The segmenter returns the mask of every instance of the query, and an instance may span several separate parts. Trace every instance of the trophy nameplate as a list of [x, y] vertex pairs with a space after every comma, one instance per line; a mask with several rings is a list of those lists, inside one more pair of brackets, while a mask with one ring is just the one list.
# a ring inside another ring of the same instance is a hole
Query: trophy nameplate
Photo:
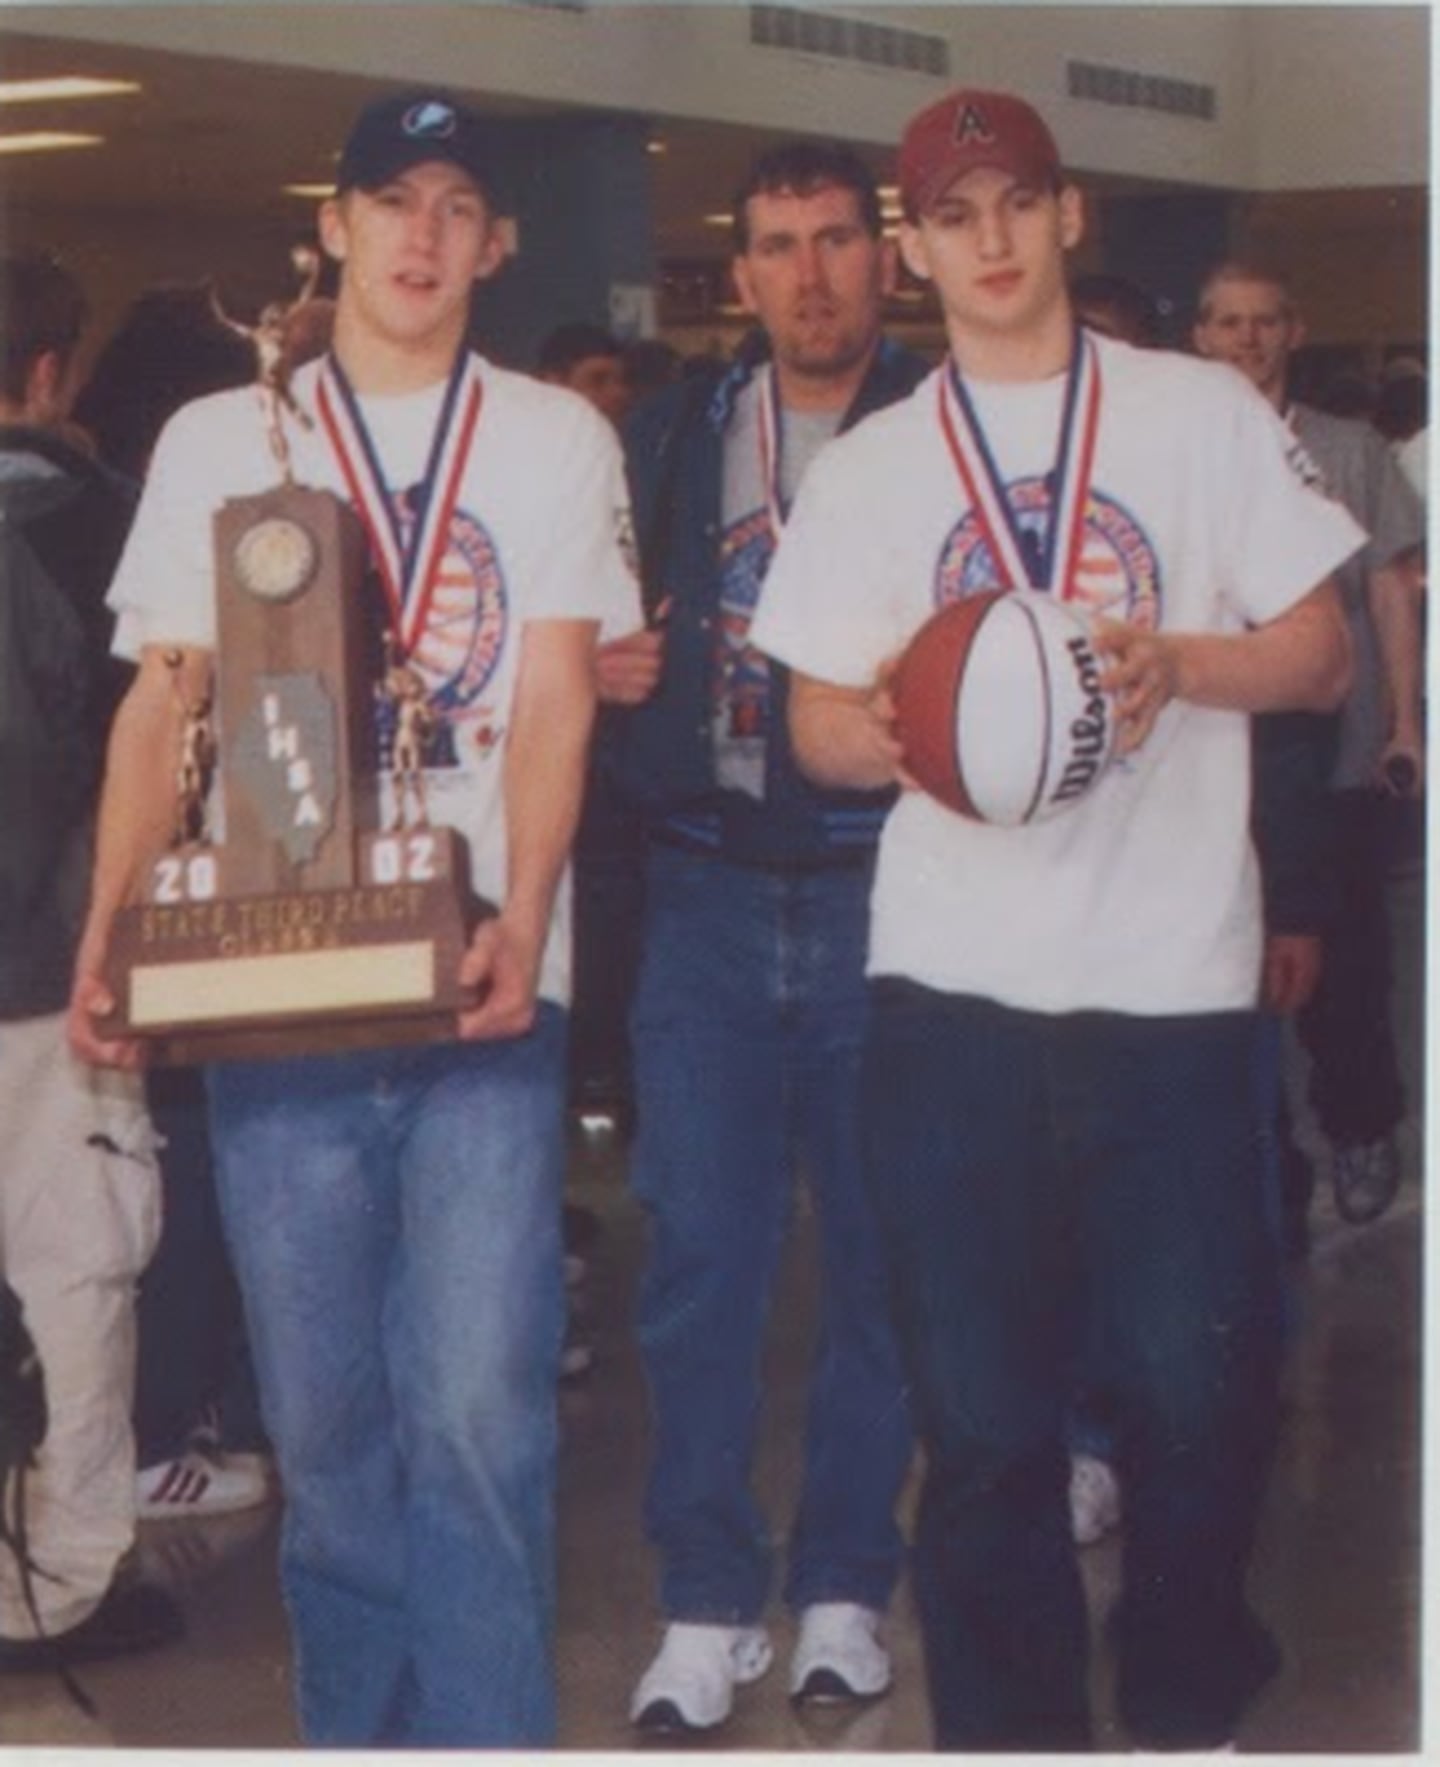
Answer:
[[[217, 618], [215, 733], [209, 705], [185, 706], [173, 840], [143, 882], [140, 900], [119, 911], [112, 933], [109, 972], [119, 1009], [105, 1032], [151, 1040], [156, 1060], [198, 1061], [452, 1038], [462, 998], [456, 975], [470, 932], [488, 908], [471, 895], [465, 844], [455, 831], [425, 821], [422, 744], [431, 716], [416, 674], [389, 654], [378, 672], [365, 630], [366, 534], [352, 510], [329, 492], [286, 484], [224, 505], [214, 518]], [[395, 707], [395, 828], [380, 829], [374, 734], [377, 695]], [[224, 786], [224, 839], [207, 837], [205, 807], [212, 770]]]

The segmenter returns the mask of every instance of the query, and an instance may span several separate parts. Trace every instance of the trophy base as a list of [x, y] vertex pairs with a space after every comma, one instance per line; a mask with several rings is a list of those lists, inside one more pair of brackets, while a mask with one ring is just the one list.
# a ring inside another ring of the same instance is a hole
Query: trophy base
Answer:
[[149, 1065], [157, 1067], [201, 1066], [213, 1062], [232, 1062], [334, 1054], [371, 1049], [455, 1042], [457, 1038], [455, 1010], [410, 1013], [403, 1016], [351, 1020], [299, 1021], [289, 1025], [268, 1024], [249, 1028], [233, 1024], [211, 1030], [189, 1030], [181, 1033], [145, 1036]]
[[472, 929], [494, 909], [472, 895], [448, 865], [433, 879], [175, 902], [149, 902], [121, 909], [114, 924], [109, 968], [119, 1009], [103, 1028], [107, 1036], [142, 1038], [156, 1062], [174, 1064], [288, 1055], [455, 1039], [457, 1011], [475, 1002], [459, 987], [457, 972]]

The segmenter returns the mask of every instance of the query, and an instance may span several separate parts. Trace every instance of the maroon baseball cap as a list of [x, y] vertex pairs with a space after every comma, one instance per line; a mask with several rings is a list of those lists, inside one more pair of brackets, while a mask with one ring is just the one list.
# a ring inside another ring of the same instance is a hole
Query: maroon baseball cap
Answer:
[[1040, 188], [1054, 184], [1062, 174], [1058, 150], [1048, 127], [1032, 107], [1012, 94], [963, 88], [921, 111], [911, 120], [902, 139], [898, 159], [898, 179], [902, 209], [911, 220], [920, 215], [958, 177], [979, 168], [997, 168]]

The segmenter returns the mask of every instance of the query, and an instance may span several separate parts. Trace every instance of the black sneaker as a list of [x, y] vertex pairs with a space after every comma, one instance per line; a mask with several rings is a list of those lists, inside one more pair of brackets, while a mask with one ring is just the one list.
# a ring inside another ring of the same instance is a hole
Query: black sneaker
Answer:
[[112, 1584], [95, 1610], [76, 1626], [56, 1635], [22, 1639], [0, 1638], [0, 1674], [46, 1671], [150, 1651], [177, 1640], [184, 1631], [179, 1609], [170, 1596], [152, 1583], [129, 1580]]
[[1400, 1182], [1399, 1160], [1393, 1139], [1384, 1138], [1370, 1143], [1335, 1148], [1332, 1176], [1336, 1211], [1347, 1224], [1358, 1225], [1376, 1220], [1387, 1211], [1396, 1198]]

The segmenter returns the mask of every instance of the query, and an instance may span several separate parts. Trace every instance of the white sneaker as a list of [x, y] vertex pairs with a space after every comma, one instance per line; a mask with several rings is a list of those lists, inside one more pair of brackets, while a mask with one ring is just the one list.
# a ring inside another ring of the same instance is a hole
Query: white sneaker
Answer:
[[1097, 1543], [1120, 1524], [1122, 1510], [1120, 1485], [1114, 1469], [1108, 1462], [1088, 1454], [1072, 1454], [1069, 1496], [1072, 1537], [1076, 1545], [1083, 1548]]
[[137, 1515], [142, 1521], [229, 1514], [265, 1503], [271, 1492], [267, 1458], [259, 1455], [212, 1456], [194, 1449], [174, 1458], [143, 1469], [137, 1474]]
[[734, 1687], [757, 1681], [771, 1665], [774, 1654], [764, 1627], [682, 1622], [668, 1623], [660, 1649], [637, 1686], [630, 1705], [630, 1719], [639, 1729], [654, 1734], [712, 1729], [724, 1722], [732, 1710]]
[[890, 1688], [893, 1672], [890, 1655], [879, 1635], [881, 1615], [873, 1609], [847, 1601], [814, 1603], [803, 1610], [790, 1675], [790, 1694], [798, 1700], [825, 1703], [877, 1698]]

